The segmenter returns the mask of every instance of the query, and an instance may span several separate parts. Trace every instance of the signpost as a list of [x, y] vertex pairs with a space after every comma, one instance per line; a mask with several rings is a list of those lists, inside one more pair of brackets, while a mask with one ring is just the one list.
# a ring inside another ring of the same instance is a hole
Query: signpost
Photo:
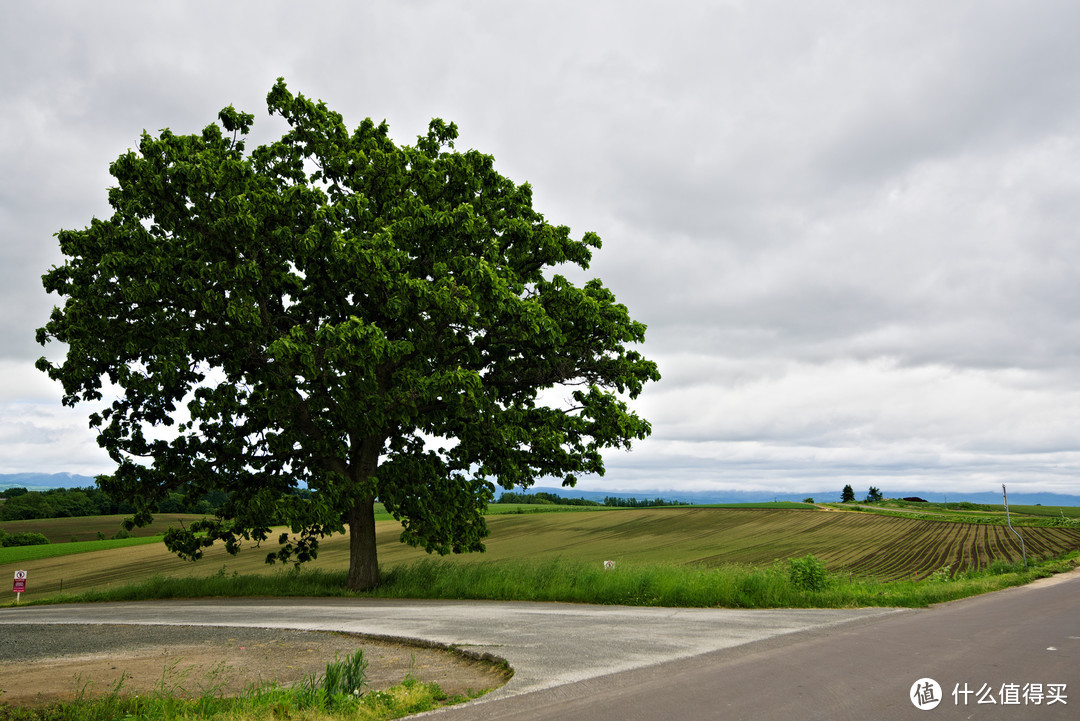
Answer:
[[17, 595], [16, 602], [18, 603], [21, 597], [21, 593], [26, 591], [26, 584], [27, 572], [23, 570], [19, 570], [14, 573], [14, 579], [13, 590]]

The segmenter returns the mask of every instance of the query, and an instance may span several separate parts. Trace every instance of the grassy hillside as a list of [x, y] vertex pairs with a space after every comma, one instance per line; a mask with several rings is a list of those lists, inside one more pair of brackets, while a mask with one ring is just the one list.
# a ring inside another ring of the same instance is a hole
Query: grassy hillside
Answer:
[[[885, 579], [922, 578], [947, 565], [954, 571], [984, 566], [994, 560], [1019, 561], [1020, 545], [1005, 527], [957, 524], [856, 513], [796, 510], [697, 508], [665, 508], [590, 512], [506, 514], [488, 517], [491, 532], [486, 553], [447, 557], [447, 561], [460, 565], [503, 560], [544, 562], [553, 559], [599, 565], [610, 559], [622, 566], [665, 564], [715, 566], [730, 564], [769, 565], [775, 560], [814, 554], [832, 570]], [[11, 578], [15, 570], [28, 570], [28, 599], [63, 591], [68, 592], [135, 582], [155, 574], [200, 578], [274, 572], [263, 561], [266, 553], [250, 544], [236, 557], [229, 556], [219, 547], [210, 550], [197, 564], [178, 560], [158, 542], [131, 547], [96, 550], [56, 558], [10, 558], [0, 565], [0, 578]], [[1030, 557], [1080, 549], [1080, 530], [1061, 528], [1022, 528]], [[400, 525], [390, 519], [376, 524], [381, 563], [386, 569], [429, 557], [422, 551], [398, 543]], [[325, 540], [313, 568], [334, 572], [348, 566], [347, 538], [340, 536]], [[40, 529], [50, 523], [38, 521]]]

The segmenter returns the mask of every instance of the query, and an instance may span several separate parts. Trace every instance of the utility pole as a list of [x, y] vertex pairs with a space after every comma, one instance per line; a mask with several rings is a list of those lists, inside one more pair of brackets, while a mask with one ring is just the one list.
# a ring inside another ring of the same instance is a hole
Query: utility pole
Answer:
[[1002, 483], [1003, 493], [1003, 501], [1007, 519], [1007, 523], [1010, 529], [1016, 537], [1020, 540], [1025, 569], [1027, 568], [1026, 551], [1025, 545], [1023, 539], [1015, 530], [1012, 526], [1011, 523], [1007, 500], [1006, 486]]

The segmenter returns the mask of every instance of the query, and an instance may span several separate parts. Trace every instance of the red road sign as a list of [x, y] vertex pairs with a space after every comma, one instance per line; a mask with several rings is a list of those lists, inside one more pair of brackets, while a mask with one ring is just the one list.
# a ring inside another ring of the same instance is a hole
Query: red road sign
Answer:
[[20, 593], [25, 592], [27, 572], [25, 571], [15, 571], [14, 577], [13, 592]]

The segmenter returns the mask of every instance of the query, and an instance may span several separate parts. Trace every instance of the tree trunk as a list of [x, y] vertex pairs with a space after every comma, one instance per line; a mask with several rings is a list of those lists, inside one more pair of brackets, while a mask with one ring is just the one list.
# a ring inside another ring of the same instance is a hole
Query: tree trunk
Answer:
[[345, 586], [351, 590], [369, 590], [379, 585], [374, 512], [374, 496], [357, 499], [348, 512], [350, 555], [349, 570]]

